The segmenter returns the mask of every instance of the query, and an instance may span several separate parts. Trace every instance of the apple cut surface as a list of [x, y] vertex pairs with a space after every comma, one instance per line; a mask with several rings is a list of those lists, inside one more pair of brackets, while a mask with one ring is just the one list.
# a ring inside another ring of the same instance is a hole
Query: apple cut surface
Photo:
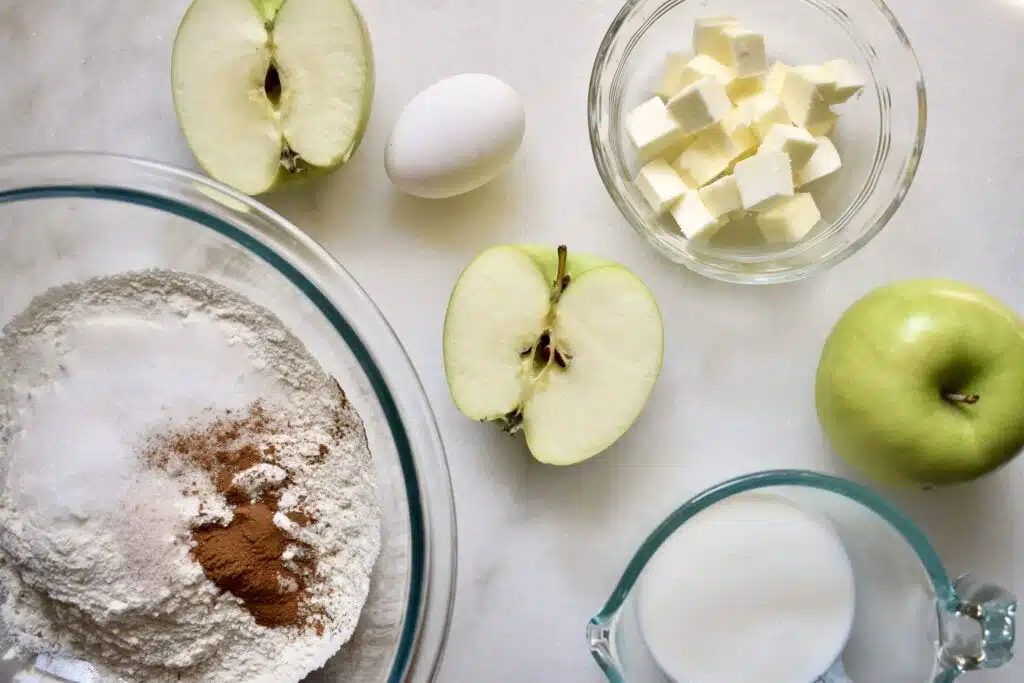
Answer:
[[453, 399], [463, 415], [478, 420], [500, 420], [520, 407], [523, 392], [523, 351], [531, 347], [542, 333], [550, 306], [550, 289], [540, 270], [531, 258], [513, 247], [495, 247], [483, 253], [461, 275], [454, 288], [445, 323], [444, 342], [445, 367]]
[[629, 429], [644, 407], [660, 372], [663, 349], [663, 331], [659, 310], [647, 287], [625, 268], [604, 266], [587, 271], [567, 288], [559, 303], [554, 328], [556, 342], [569, 357], [567, 371], [552, 368], [523, 406], [524, 430], [529, 448], [539, 461], [554, 464], [570, 464], [595, 455], [609, 446]]
[[363, 135], [373, 92], [372, 55], [362, 18], [349, 0], [286, 0], [279, 2], [244, 0], [195, 0], [182, 20], [175, 41], [172, 58], [172, 83], [175, 108], [184, 134], [198, 161], [211, 176], [251, 196], [268, 191], [291, 176], [338, 165], [348, 159]]
[[367, 58], [368, 41], [362, 20], [355, 7], [347, 0], [286, 0], [277, 15], [272, 34], [275, 61], [283, 84], [281, 108], [284, 138], [290, 148], [302, 159], [315, 166], [330, 167], [346, 159], [362, 135], [368, 118], [365, 114], [372, 88], [372, 69]]
[[529, 450], [538, 461], [567, 466], [587, 459], [606, 449], [630, 428], [646, 404], [660, 371], [663, 351], [663, 328], [659, 309], [647, 287], [626, 268], [597, 257], [555, 255], [553, 248], [500, 246], [485, 251], [465, 269], [454, 287], [446, 317], [444, 336], [445, 369], [453, 399], [462, 413], [473, 419], [504, 422], [507, 430], [524, 432]]
[[172, 56], [172, 75], [174, 102], [182, 129], [199, 163], [214, 177], [248, 194], [256, 194], [272, 186], [281, 168], [282, 139], [278, 115], [263, 88], [272, 61], [267, 30], [251, 0], [198, 0], [189, 9], [179, 29]]

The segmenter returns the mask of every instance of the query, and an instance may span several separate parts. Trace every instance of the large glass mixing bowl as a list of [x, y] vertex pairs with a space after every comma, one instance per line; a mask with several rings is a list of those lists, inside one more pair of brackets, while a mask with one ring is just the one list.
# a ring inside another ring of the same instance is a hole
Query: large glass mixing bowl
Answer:
[[[369, 597], [353, 639], [323, 669], [308, 676], [308, 683], [428, 682], [434, 677], [447, 638], [456, 571], [454, 506], [444, 451], [431, 410], [416, 374], [397, 337], [369, 297], [337, 261], [287, 220], [260, 204], [206, 178], [151, 162], [98, 154], [51, 154], [0, 158], [0, 327], [42, 291], [57, 284], [125, 271], [158, 267], [204, 275], [244, 294], [278, 315], [340, 383], [363, 419], [377, 471], [382, 509], [383, 547], [373, 575]], [[10, 681], [26, 663], [0, 664], [0, 681]], [[34, 664], [47, 669], [52, 663], [39, 661]]]

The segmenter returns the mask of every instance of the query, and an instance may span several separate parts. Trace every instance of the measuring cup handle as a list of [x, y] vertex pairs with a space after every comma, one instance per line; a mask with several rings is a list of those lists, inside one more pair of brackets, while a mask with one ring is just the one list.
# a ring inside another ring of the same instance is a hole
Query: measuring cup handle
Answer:
[[994, 584], [978, 581], [969, 575], [963, 575], [954, 582], [954, 589], [958, 600], [954, 608], [942, 613], [940, 623], [940, 641], [939, 662], [944, 667], [946, 676], [941, 680], [952, 680], [955, 676], [968, 671], [1001, 667], [1012, 659], [1015, 635], [1016, 597], [1005, 589]]

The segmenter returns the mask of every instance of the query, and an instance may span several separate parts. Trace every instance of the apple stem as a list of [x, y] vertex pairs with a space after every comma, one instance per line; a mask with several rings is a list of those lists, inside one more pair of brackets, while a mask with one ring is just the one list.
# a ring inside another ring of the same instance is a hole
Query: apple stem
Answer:
[[975, 404], [980, 400], [980, 396], [976, 394], [952, 393], [945, 393], [944, 398], [948, 401], [954, 403], [961, 403], [971, 405]]
[[561, 245], [557, 248], [558, 262], [556, 275], [552, 297], [552, 304], [558, 303], [560, 297], [569, 283], [569, 277], [566, 272], [567, 266], [567, 246]]

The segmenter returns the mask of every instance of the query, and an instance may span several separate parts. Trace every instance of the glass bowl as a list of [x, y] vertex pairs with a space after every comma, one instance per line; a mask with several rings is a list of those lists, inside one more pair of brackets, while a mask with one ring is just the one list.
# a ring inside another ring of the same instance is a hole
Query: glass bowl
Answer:
[[[949, 683], [966, 673], [1001, 667], [1013, 659], [1017, 599], [1010, 591], [967, 575], [952, 579], [926, 537], [907, 517], [868, 488], [847, 480], [803, 470], [773, 470], [744, 475], [712, 487], [690, 499], [670, 515], [643, 541], [601, 612], [592, 618], [586, 630], [591, 652], [611, 683], [672, 683], [662, 670], [655, 652], [649, 649], [643, 626], [644, 610], [660, 602], [654, 597], [638, 597], [651, 585], [645, 582], [648, 567], [668, 540], [714, 505], [752, 496], [792, 505], [825, 525], [841, 543], [852, 572], [854, 613], [848, 640], [837, 660], [833, 651], [821, 652], [826, 669], [805, 683]], [[782, 608], [793, 595], [793, 587], [758, 581], [761, 605], [722, 604], [714, 615], [698, 609], [706, 633], [721, 635], [702, 650], [705, 662], [745, 657], [730, 635], [729, 623], [744, 620], [744, 608]], [[810, 644], [795, 640], [785, 621], [779, 621], [775, 641], [797, 649]], [[717, 534], [736, 518], [713, 522]], [[695, 579], [674, 577], [674, 585]], [[666, 575], [660, 574], [657, 585], [662, 585]], [[755, 651], [746, 657], [765, 656]]]
[[[96, 154], [49, 154], [0, 158], [0, 327], [43, 290], [61, 283], [136, 269], [166, 268], [204, 275], [244, 294], [274, 312], [305, 344], [326, 370], [337, 378], [362, 418], [376, 466], [382, 512], [382, 550], [371, 580], [370, 594], [353, 638], [325, 667], [306, 678], [311, 683], [427, 682], [433, 679], [447, 638], [456, 572], [456, 536], [453, 500], [443, 446], [431, 410], [412, 365], [387, 321], [352, 277], [324, 249], [278, 214], [227, 187], [194, 174], [147, 161]], [[10, 681], [22, 663], [4, 663], [0, 669], [0, 681]], [[52, 662], [36, 660], [35, 666], [55, 670]]]
[[[589, 135], [595, 162], [605, 187], [629, 224], [667, 258], [709, 278], [744, 284], [768, 284], [799, 280], [837, 264], [863, 247], [886, 225], [901, 204], [915, 176], [923, 148], [926, 124], [925, 87], [918, 60], [902, 28], [882, 0], [630, 0], [620, 11], [603, 38], [593, 66], [588, 96]], [[657, 217], [631, 183], [638, 170], [633, 149], [625, 134], [624, 121], [631, 109], [650, 97], [660, 78], [667, 53], [675, 51], [689, 52], [693, 25], [697, 18], [730, 14], [743, 25], [764, 34], [770, 62], [778, 59], [789, 65], [816, 64], [843, 57], [855, 63], [869, 84], [859, 96], [839, 107], [842, 115], [832, 136], [844, 163], [841, 171], [816, 183], [813, 193], [824, 218], [806, 239], [793, 245], [771, 246], [732, 234], [728, 226], [710, 241], [687, 241], [670, 217]]]

